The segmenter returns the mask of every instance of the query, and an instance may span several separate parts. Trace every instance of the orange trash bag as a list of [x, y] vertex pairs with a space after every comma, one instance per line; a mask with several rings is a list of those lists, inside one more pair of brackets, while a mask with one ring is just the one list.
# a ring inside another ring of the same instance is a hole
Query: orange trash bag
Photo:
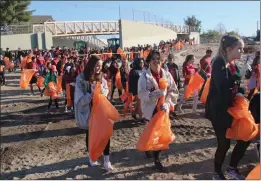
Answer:
[[134, 96], [130, 93], [128, 93], [127, 98], [127, 99], [124, 105], [123, 116], [124, 118], [126, 115], [129, 108], [130, 112], [132, 112], [132, 105], [134, 98]]
[[23, 61], [22, 59], [21, 67], [22, 69], [26, 68], [27, 61], [27, 57], [24, 57]]
[[11, 61], [10, 65], [10, 69], [14, 69], [15, 66], [13, 61], [12, 63]]
[[[159, 99], [157, 107], [158, 111], [149, 122], [146, 126], [136, 145], [136, 148], [140, 151], [152, 151], [169, 149], [169, 144], [173, 142], [175, 140], [175, 136], [171, 130], [171, 126], [169, 118], [169, 113], [165, 112], [167, 111], [160, 110], [160, 106], [165, 102], [164, 97], [159, 98]], [[160, 89], [165, 89], [167, 86], [166, 80], [164, 79], [160, 79], [159, 84]]]
[[58, 97], [58, 87], [56, 83], [54, 82], [50, 82], [48, 83], [49, 95], [50, 95], [52, 99], [57, 99]]
[[46, 79], [42, 76], [38, 76], [37, 79], [37, 83], [36, 83], [38, 87], [41, 87], [39, 88], [44, 87], [44, 79]]
[[57, 86], [58, 90], [58, 94], [60, 92], [62, 92], [62, 76], [58, 76], [57, 80], [57, 84], [58, 88]]
[[32, 69], [26, 69], [22, 71], [20, 79], [20, 88], [24, 89], [28, 88], [29, 83], [32, 78], [33, 74], [34, 76], [35, 71]]
[[120, 96], [121, 101], [124, 102], [125, 102], [125, 101], [128, 97], [129, 91], [128, 86], [128, 82], [126, 82], [126, 89], [124, 93]]
[[204, 80], [198, 73], [194, 73], [196, 74], [192, 75], [189, 81], [189, 83], [187, 87], [186, 92], [184, 94], [185, 99], [189, 99], [190, 97], [193, 93], [195, 91], [201, 88], [204, 82]]
[[117, 89], [122, 90], [123, 90], [123, 87], [121, 81], [121, 77], [120, 72], [119, 70], [116, 74], [116, 79], [115, 77], [116, 81], [115, 79], [115, 85]]
[[254, 169], [250, 172], [246, 178], [246, 180], [260, 180], [260, 163], [258, 163]]
[[4, 60], [5, 64], [5, 68], [8, 70], [10, 67], [10, 61], [8, 57], [5, 57]]
[[209, 92], [211, 78], [209, 77], [207, 80], [202, 92], [202, 94], [200, 98], [200, 100], [204, 105], [206, 103], [208, 94]]
[[249, 141], [255, 138], [259, 133], [259, 124], [256, 124], [254, 119], [251, 113], [248, 109], [249, 105], [249, 102], [245, 97], [241, 96], [236, 96], [233, 103], [233, 107], [228, 108], [228, 112], [233, 118], [231, 128], [228, 128], [226, 132], [226, 138], [231, 139], [238, 140]]
[[70, 84], [67, 83], [66, 86], [66, 96], [67, 102], [67, 106], [72, 106], [72, 101], [70, 91]]
[[120, 115], [114, 106], [108, 101], [106, 97], [101, 94], [101, 84], [98, 82], [96, 85], [94, 92], [93, 99], [93, 105], [89, 119], [89, 138], [88, 147], [90, 155], [90, 157], [92, 161], [97, 161], [98, 159], [102, 154], [113, 132], [113, 128], [114, 122], [120, 118]]

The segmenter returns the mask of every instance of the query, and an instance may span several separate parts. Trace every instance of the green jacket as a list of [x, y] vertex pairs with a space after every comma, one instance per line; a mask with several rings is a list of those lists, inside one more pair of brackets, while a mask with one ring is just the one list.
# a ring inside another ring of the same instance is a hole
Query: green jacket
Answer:
[[56, 73], [52, 74], [49, 73], [51, 72], [48, 72], [45, 78], [44, 82], [44, 86], [47, 88], [48, 88], [48, 84], [49, 82], [53, 82], [57, 83], [57, 74]]

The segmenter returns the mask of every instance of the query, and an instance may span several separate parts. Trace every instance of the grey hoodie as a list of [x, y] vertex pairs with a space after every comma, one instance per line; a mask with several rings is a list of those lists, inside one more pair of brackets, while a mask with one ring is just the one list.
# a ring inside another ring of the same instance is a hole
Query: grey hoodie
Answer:
[[[90, 84], [89, 82], [84, 80], [84, 76], [83, 73], [82, 73], [77, 76], [76, 80], [74, 96], [75, 114], [75, 118], [77, 126], [82, 129], [88, 129], [88, 121], [91, 110], [91, 104], [93, 92], [95, 86], [94, 84]], [[102, 93], [106, 98], [109, 92], [106, 80], [103, 77], [102, 82]]]

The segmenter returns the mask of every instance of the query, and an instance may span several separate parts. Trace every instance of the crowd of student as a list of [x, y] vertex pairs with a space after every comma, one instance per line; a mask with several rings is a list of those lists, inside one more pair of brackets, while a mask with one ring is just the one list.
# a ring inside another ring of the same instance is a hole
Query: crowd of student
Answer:
[[[214, 161], [214, 174], [213, 178], [220, 180], [226, 179], [222, 171], [222, 166], [227, 152], [230, 147], [230, 140], [226, 136], [226, 130], [231, 127], [232, 121], [232, 117], [226, 110], [232, 106], [234, 98], [238, 95], [247, 93], [240, 86], [242, 76], [235, 62], [242, 57], [244, 42], [238, 37], [230, 35], [225, 35], [222, 39], [218, 53], [211, 61], [212, 50], [206, 50], [206, 54], [199, 62], [199, 66], [195, 66], [196, 59], [194, 55], [188, 55], [185, 60], [181, 70], [175, 63], [174, 52], [167, 50], [168, 54], [164, 51], [166, 46], [162, 48], [149, 46], [145, 50], [150, 51], [145, 56], [134, 56], [132, 61], [128, 61], [127, 57], [122, 54], [112, 54], [104, 60], [97, 54], [102, 52], [93, 51], [81, 58], [79, 57], [77, 52], [71, 51], [65, 48], [59, 48], [48, 51], [42, 51], [35, 49], [24, 54], [18, 53], [19, 63], [22, 69], [31, 69], [36, 70], [30, 81], [31, 96], [34, 94], [33, 87], [36, 84], [42, 97], [48, 87], [50, 82], [58, 83], [60, 78], [64, 95], [70, 96], [72, 103], [71, 108], [75, 113], [75, 118], [77, 122], [83, 122], [86, 126], [86, 146], [88, 151], [88, 120], [92, 107], [93, 95], [97, 82], [101, 82], [101, 92], [114, 105], [114, 93], [117, 88], [120, 97], [126, 91], [134, 96], [135, 108], [132, 112], [132, 116], [135, 120], [139, 119], [145, 122], [149, 122], [158, 110], [158, 100], [162, 97], [166, 98], [164, 104], [160, 105], [160, 109], [169, 112], [183, 112], [182, 107], [186, 99], [184, 95], [179, 96], [179, 90], [184, 87], [185, 92], [191, 80], [191, 77], [197, 73], [204, 79], [204, 84], [200, 90], [193, 90], [193, 102], [192, 111], [197, 114], [197, 106], [205, 84], [207, 79], [211, 77], [209, 91], [206, 104], [206, 116], [212, 123], [218, 141], [218, 145]], [[248, 99], [252, 101], [250, 105], [252, 113], [256, 122], [260, 122], [260, 102], [258, 101], [260, 88], [259, 82], [260, 68], [260, 54], [258, 51], [252, 65]], [[251, 140], [245, 141], [239, 140], [232, 153], [230, 163], [226, 173], [236, 179], [244, 179], [237, 169], [238, 165], [250, 143]], [[166, 171], [166, 168], [162, 165], [159, 157], [161, 150], [145, 151], [146, 156], [154, 159], [156, 169], [160, 171]], [[110, 160], [110, 139], [103, 151], [104, 159], [104, 168], [108, 170], [113, 170]], [[57, 110], [59, 110], [58, 98], [54, 98], [50, 96], [47, 112], [49, 113], [51, 106], [54, 100]], [[167, 85], [167, 89], [160, 89], [159, 86], [161, 78], [166, 79]], [[42, 89], [37, 83], [39, 76], [44, 77], [44, 88]], [[68, 112], [68, 99], [65, 98], [65, 112]], [[89, 159], [91, 167], [99, 164]], [[185, 80], [182, 87], [180, 71]], [[118, 75], [120, 75], [120, 81], [122, 88], [118, 87]], [[70, 95], [66, 94], [68, 85], [70, 88]], [[3, 58], [0, 66], [4, 65]], [[4, 78], [4, 73], [0, 74]], [[257, 94], [254, 90], [258, 90]]]

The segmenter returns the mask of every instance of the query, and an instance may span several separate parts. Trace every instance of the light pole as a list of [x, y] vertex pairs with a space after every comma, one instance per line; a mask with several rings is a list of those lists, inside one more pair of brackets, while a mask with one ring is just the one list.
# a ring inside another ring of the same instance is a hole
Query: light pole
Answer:
[[119, 4], [119, 19], [121, 19], [121, 9]]

